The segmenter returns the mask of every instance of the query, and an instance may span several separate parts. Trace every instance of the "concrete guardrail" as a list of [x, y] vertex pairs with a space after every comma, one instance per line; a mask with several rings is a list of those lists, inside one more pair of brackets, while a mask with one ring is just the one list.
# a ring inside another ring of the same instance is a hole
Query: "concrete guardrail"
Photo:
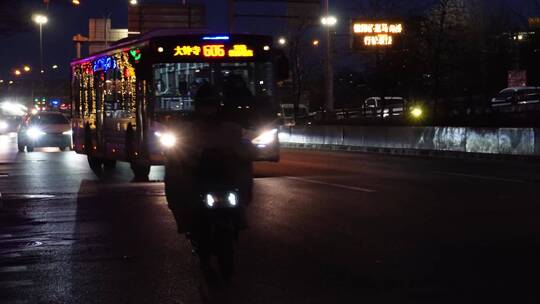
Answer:
[[324, 149], [332, 148], [350, 150], [363, 150], [376, 152], [379, 148], [387, 152], [400, 151], [427, 151], [490, 154], [534, 156], [540, 156], [540, 129], [530, 128], [479, 128], [457, 127], [373, 127], [351, 126], [303, 126], [299, 127], [281, 128], [279, 136], [283, 147], [290, 147]]

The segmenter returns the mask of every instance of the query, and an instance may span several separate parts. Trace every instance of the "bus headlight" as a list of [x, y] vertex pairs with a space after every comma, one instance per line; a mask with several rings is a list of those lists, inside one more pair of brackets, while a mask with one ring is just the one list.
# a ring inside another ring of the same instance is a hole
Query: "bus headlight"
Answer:
[[6, 130], [9, 127], [7, 122], [3, 121], [0, 121], [0, 131]]
[[262, 133], [258, 136], [252, 140], [252, 143], [256, 145], [268, 145], [272, 143], [276, 140], [276, 135], [278, 131], [277, 129], [271, 129], [273, 130], [266, 131]]
[[174, 147], [176, 145], [177, 141], [177, 140], [176, 136], [172, 133], [164, 133], [156, 132], [155, 134], [159, 139], [160, 144], [165, 147], [168, 148]]
[[47, 134], [39, 129], [40, 128], [33, 127], [27, 131], [27, 134], [30, 138], [35, 139], [39, 138], [41, 136]]

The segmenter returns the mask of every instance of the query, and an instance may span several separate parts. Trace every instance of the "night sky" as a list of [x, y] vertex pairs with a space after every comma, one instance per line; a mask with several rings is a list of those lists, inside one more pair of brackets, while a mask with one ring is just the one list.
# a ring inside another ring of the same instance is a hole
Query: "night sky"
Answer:
[[[110, 14], [113, 28], [127, 28], [127, 10], [128, 0], [81, 0], [81, 6], [77, 8], [59, 2], [71, 2], [68, 0], [51, 0], [51, 4], [48, 12], [49, 22], [44, 28], [45, 65], [50, 68], [54, 63], [61, 67], [54, 73], [55, 78], [67, 78], [69, 71], [69, 62], [75, 55], [74, 47], [71, 41], [73, 35], [80, 33], [87, 36], [88, 30], [88, 18], [99, 18]], [[23, 33], [10, 37], [0, 38], [0, 79], [9, 79], [9, 72], [14, 68], [28, 63], [37, 70], [39, 63], [39, 42], [38, 27], [36, 26], [34, 31]], [[205, 0], [207, 7], [207, 25], [210, 30], [217, 31], [225, 31], [227, 27], [226, 0]], [[280, 34], [284, 29], [277, 20], [243, 19], [237, 20], [236, 31], [270, 34]], [[239, 13], [251, 12], [262, 13], [283, 13], [285, 6], [281, 4], [270, 3], [260, 4], [249, 4], [241, 3], [238, 8]], [[337, 15], [341, 17], [357, 8], [361, 0], [351, 1], [339, 0], [341, 1], [331, 1], [333, 9]], [[504, 0], [511, 3], [512, 7], [518, 12], [527, 13], [526, 4], [529, 0]], [[35, 7], [35, 11], [43, 10], [44, 6], [37, 0], [22, 0]], [[346, 33], [348, 24], [342, 20], [341, 27], [337, 30]], [[177, 2], [180, 0], [160, 0], [159, 2]], [[424, 2], [431, 0], [415, 0]], [[146, 0], [139, 0], [140, 4]]]

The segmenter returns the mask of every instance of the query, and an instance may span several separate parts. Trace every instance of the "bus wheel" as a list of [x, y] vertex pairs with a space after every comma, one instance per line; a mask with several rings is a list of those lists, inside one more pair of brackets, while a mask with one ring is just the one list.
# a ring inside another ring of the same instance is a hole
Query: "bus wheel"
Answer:
[[101, 170], [103, 164], [103, 160], [99, 158], [91, 156], [88, 156], [88, 162], [90, 167], [94, 173], [98, 174], [102, 171]]
[[27, 153], [28, 152], [33, 152], [34, 151], [34, 147], [28, 146], [26, 146]]
[[135, 181], [148, 181], [148, 177], [150, 170], [150, 165], [146, 165], [135, 162], [131, 162], [131, 168], [135, 177]]

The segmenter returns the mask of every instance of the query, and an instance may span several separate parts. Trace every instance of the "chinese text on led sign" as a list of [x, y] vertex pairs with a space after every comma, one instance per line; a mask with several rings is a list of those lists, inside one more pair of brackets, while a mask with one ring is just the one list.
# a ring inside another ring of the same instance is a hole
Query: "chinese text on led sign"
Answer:
[[223, 44], [210, 44], [201, 46], [197, 45], [180, 45], [175, 47], [174, 52], [174, 56], [198, 56], [202, 55], [204, 57], [254, 57], [254, 51], [248, 48], [247, 45], [240, 44], [236, 44], [229, 47]]
[[391, 46], [394, 44], [395, 36], [403, 33], [403, 26], [401, 23], [369, 22], [357, 22], [353, 24], [353, 31], [355, 36], [361, 36], [362, 38], [361, 42], [365, 46], [371, 47], [372, 46]]

